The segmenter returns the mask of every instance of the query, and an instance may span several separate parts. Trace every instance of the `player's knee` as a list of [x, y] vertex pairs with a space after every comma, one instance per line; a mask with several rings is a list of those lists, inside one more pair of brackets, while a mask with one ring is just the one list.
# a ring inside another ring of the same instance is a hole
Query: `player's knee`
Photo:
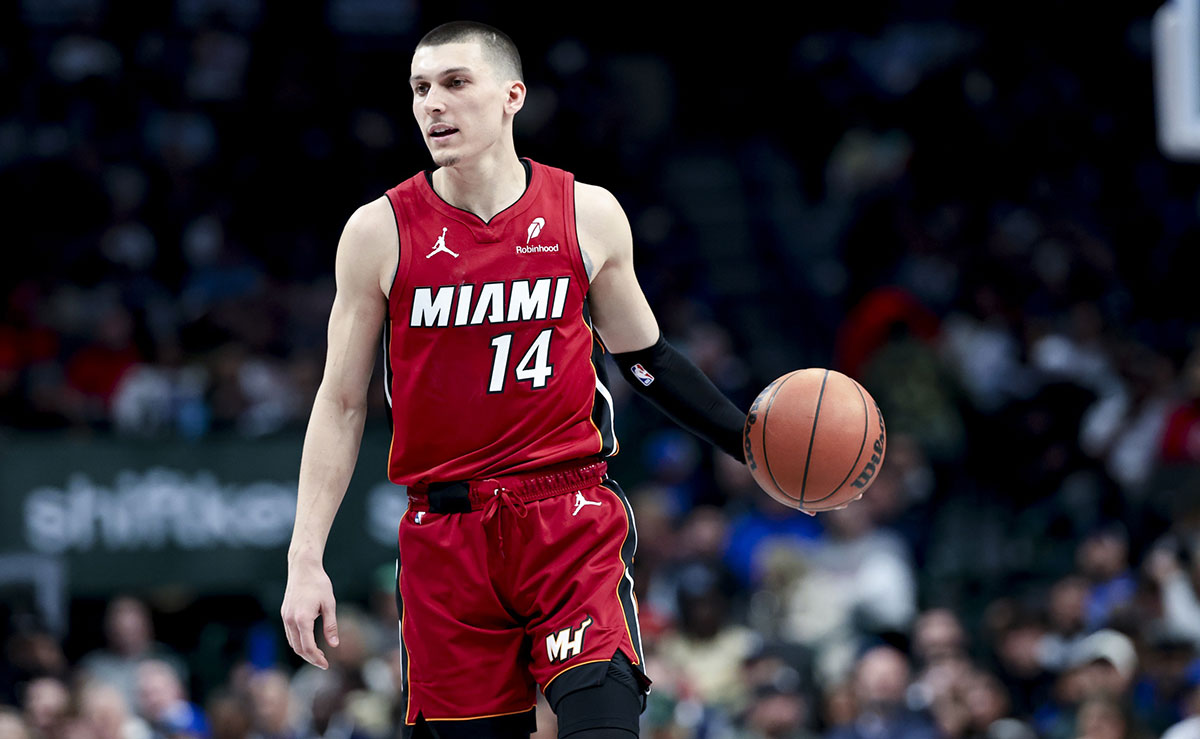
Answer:
[[619, 653], [610, 663], [604, 679], [598, 684], [579, 688], [555, 697], [552, 706], [557, 714], [559, 739], [627, 739], [638, 736], [640, 714], [644, 706], [644, 696], [634, 674], [634, 667]]

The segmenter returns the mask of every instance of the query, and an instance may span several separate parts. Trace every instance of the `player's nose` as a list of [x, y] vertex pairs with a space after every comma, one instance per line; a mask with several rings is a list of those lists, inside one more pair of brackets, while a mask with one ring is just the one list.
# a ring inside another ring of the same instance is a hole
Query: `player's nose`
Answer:
[[437, 113], [444, 112], [445, 108], [444, 102], [441, 96], [434, 89], [430, 89], [423, 99], [422, 107], [429, 113]]

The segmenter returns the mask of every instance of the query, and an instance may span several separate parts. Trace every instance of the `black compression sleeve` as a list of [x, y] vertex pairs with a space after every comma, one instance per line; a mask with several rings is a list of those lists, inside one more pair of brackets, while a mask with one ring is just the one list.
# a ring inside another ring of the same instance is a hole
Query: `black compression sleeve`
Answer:
[[746, 414], [735, 406], [696, 365], [672, 346], [660, 335], [657, 342], [648, 348], [613, 355], [622, 375], [638, 393], [649, 400], [676, 423], [699, 437], [723, 450], [744, 463], [743, 434]]

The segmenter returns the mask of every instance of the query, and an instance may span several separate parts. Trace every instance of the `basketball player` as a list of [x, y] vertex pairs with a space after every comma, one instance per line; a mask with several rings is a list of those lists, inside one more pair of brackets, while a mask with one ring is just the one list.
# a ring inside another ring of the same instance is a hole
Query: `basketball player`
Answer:
[[630, 505], [603, 461], [617, 450], [602, 355], [612, 351], [628, 381], [676, 421], [740, 460], [744, 415], [664, 339], [633, 272], [631, 228], [617, 200], [602, 188], [575, 182], [571, 174], [516, 156], [511, 125], [526, 96], [518, 53], [508, 37], [487, 25], [459, 22], [434, 28], [418, 45], [411, 63], [412, 109], [437, 168], [417, 175], [355, 212], [345, 227], [336, 258], [337, 295], [330, 315], [328, 359], [305, 439], [283, 614], [290, 646], [313, 665], [328, 667], [313, 635], [318, 616], [329, 645], [338, 645], [334, 595], [322, 561], [327, 535], [355, 464], [364, 421], [367, 388], [381, 331], [385, 348], [385, 380], [393, 424], [388, 476], [409, 489], [409, 508], [399, 526], [398, 598], [404, 667], [405, 736], [526, 738], [533, 731], [536, 690], [540, 686], [558, 717], [560, 738], [598, 739], [636, 736], [647, 689], [630, 570], [636, 539]]

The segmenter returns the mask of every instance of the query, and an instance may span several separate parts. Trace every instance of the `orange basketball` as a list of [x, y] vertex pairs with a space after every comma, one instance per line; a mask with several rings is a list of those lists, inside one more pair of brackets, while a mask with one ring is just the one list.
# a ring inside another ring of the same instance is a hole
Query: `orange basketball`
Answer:
[[882, 414], [870, 394], [855, 380], [839, 372], [820, 368], [808, 368], [785, 374], [766, 387], [757, 397], [751, 407], [744, 430], [745, 457], [754, 480], [772, 497], [787, 506], [811, 512], [827, 511], [861, 497], [874, 480], [885, 456], [886, 436]]

